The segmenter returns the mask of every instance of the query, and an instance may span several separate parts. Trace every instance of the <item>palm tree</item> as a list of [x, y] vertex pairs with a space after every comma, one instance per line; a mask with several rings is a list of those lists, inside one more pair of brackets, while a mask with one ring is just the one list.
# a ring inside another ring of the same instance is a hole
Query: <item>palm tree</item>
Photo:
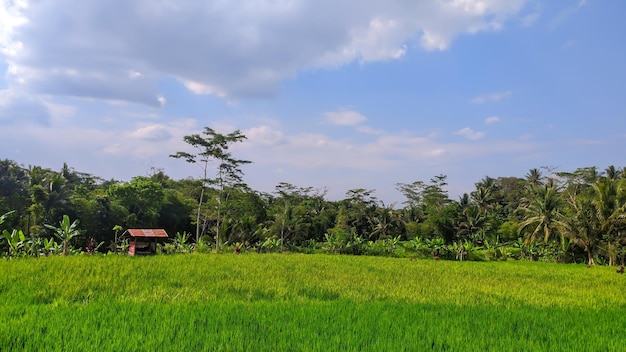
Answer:
[[398, 215], [394, 208], [395, 204], [391, 204], [386, 206], [382, 203], [382, 207], [377, 209], [376, 215], [371, 220], [373, 226], [373, 230], [370, 237], [374, 237], [378, 239], [385, 239], [391, 236], [390, 232], [394, 232], [398, 228], [400, 223], [400, 219]]
[[[546, 243], [566, 225], [561, 220], [562, 215], [560, 207], [561, 201], [557, 188], [553, 185], [546, 185], [536, 188], [536, 192], [529, 197], [524, 199], [518, 210], [525, 217], [519, 225], [520, 232], [530, 229], [525, 242], [527, 244], [536, 241], [538, 236], [542, 235], [543, 242]], [[561, 235], [561, 241], [564, 245], [564, 239]]]
[[459, 218], [456, 225], [457, 238], [466, 238], [470, 237], [474, 240], [478, 240], [480, 242], [484, 242], [484, 233], [483, 229], [485, 220], [484, 216], [476, 205], [470, 204], [461, 209], [460, 210]]
[[626, 181], [605, 178], [593, 184], [593, 197], [592, 201], [595, 211], [595, 216], [600, 233], [600, 235], [605, 242], [606, 251], [609, 257], [609, 265], [614, 265], [616, 258], [615, 248], [621, 233], [626, 227]]
[[606, 178], [613, 180], [619, 178], [619, 170], [613, 165], [611, 165], [605, 169], [605, 174]]
[[563, 229], [564, 234], [569, 238], [571, 242], [583, 249], [587, 255], [588, 259], [588, 265], [594, 265], [595, 261], [593, 256], [596, 251], [600, 238], [597, 219], [597, 212], [590, 197], [583, 194], [570, 193], [568, 197], [569, 211], [564, 221], [566, 225]]
[[531, 186], [536, 186], [541, 184], [543, 180], [543, 175], [542, 175], [540, 170], [536, 168], [534, 168], [529, 170], [529, 172], [525, 175], [528, 182]]

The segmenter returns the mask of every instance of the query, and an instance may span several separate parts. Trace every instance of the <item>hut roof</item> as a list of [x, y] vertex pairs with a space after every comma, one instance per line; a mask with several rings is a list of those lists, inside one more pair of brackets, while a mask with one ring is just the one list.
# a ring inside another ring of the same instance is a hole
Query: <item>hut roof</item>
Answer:
[[163, 238], [167, 238], [169, 237], [165, 230], [163, 229], [128, 229], [127, 231], [130, 237], [136, 237]]

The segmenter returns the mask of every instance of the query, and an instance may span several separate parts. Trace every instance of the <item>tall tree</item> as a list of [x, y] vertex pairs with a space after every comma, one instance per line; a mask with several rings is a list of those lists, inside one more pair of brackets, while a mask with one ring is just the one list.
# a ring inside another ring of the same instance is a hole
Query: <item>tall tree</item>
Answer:
[[603, 178], [595, 183], [593, 187], [594, 192], [592, 201], [596, 211], [596, 216], [605, 246], [605, 250], [609, 258], [609, 265], [614, 265], [616, 260], [616, 251], [618, 242], [621, 236], [626, 229], [626, 180], [619, 180], [607, 178]]
[[596, 253], [597, 247], [601, 238], [599, 224], [597, 217], [598, 214], [592, 201], [592, 198], [584, 194], [576, 194], [568, 191], [567, 196], [568, 207], [564, 221], [565, 225], [562, 229], [571, 242], [584, 250], [587, 255], [587, 262], [589, 266], [595, 264], [594, 255]]
[[128, 216], [125, 222], [126, 227], [152, 227], [156, 226], [159, 215], [159, 211], [164, 201], [164, 191], [161, 184], [143, 176], [137, 176], [129, 182], [120, 184], [114, 184], [109, 187], [109, 195], [116, 200], [128, 210]]
[[[209, 185], [216, 185], [218, 190], [217, 199], [217, 211], [215, 231], [215, 242], [216, 248], [220, 248], [220, 232], [222, 223], [222, 206], [224, 199], [226, 186], [243, 186], [241, 166], [251, 162], [246, 160], [235, 159], [229, 151], [229, 147], [234, 143], [243, 141], [247, 138], [239, 130], [226, 134], [220, 133], [206, 126], [202, 134], [193, 134], [184, 137], [184, 141], [198, 151], [194, 154], [186, 152], [178, 152], [170, 156], [176, 158], [181, 158], [190, 163], [196, 163], [200, 165], [203, 173], [200, 196], [198, 200], [198, 205], [196, 217], [196, 242], [198, 242], [201, 236], [201, 214], [205, 191]], [[216, 173], [216, 178], [209, 178], [209, 165], [211, 161], [218, 162], [215, 169]]]
[[565, 225], [561, 220], [561, 201], [556, 185], [545, 185], [533, 187], [534, 191], [526, 197], [518, 209], [523, 216], [523, 220], [519, 225], [519, 231], [530, 230], [526, 237], [526, 243], [536, 242], [538, 236], [545, 242], [552, 238]]

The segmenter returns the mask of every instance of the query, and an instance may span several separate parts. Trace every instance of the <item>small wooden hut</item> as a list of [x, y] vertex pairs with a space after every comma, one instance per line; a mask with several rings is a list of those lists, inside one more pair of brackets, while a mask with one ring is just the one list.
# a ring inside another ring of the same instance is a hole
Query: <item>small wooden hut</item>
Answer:
[[123, 238], [126, 234], [130, 238], [129, 247], [129, 255], [133, 256], [136, 255], [148, 255], [156, 253], [157, 243], [169, 237], [164, 229], [127, 229], [122, 236]]

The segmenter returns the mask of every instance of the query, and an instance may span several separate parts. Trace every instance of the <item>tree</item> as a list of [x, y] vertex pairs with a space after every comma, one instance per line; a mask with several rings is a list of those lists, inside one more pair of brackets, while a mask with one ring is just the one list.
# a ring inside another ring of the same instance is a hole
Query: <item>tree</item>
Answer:
[[372, 219], [373, 229], [371, 236], [375, 240], [392, 238], [405, 233], [403, 225], [401, 221], [400, 213], [394, 209], [395, 204], [393, 203], [385, 207], [383, 203], [381, 207], [377, 208], [375, 215]]
[[534, 168], [529, 170], [529, 172], [525, 175], [526, 177], [527, 182], [532, 186], [536, 186], [542, 184], [544, 178], [540, 170], [536, 168]]
[[59, 238], [62, 242], [63, 246], [63, 255], [65, 256], [69, 253], [69, 249], [70, 241], [77, 236], [81, 235], [81, 231], [77, 228], [79, 221], [78, 219], [71, 223], [68, 215], [64, 215], [62, 220], [59, 222], [60, 227], [55, 227], [51, 225], [45, 224], [44, 226], [49, 229], [53, 231], [55, 236]]
[[470, 204], [463, 207], [459, 207], [458, 213], [459, 217], [456, 224], [457, 238], [468, 240], [466, 239], [476, 240], [482, 244], [484, 241], [484, 235], [483, 228], [485, 219], [479, 208], [474, 204]]
[[334, 217], [328, 211], [324, 198], [326, 190], [321, 190], [310, 187], [300, 187], [284, 182], [280, 182], [275, 188], [275, 197], [271, 196], [269, 200], [271, 207], [273, 222], [269, 228], [270, 233], [280, 239], [281, 246], [288, 244], [298, 245], [307, 240], [316, 240], [321, 239], [334, 222]]
[[603, 178], [595, 183], [593, 187], [594, 192], [592, 201], [595, 209], [595, 214], [604, 244], [606, 253], [609, 257], [609, 265], [614, 265], [616, 260], [616, 250], [620, 235], [626, 228], [626, 180], [619, 180], [607, 178]]
[[31, 203], [29, 189], [30, 184], [29, 177], [27, 170], [10, 160], [0, 160], [0, 213], [11, 211], [15, 211], [19, 215], [6, 220], [9, 227], [17, 228], [27, 224], [21, 222], [27, 218], [28, 210]]
[[504, 209], [503, 200], [503, 196], [500, 190], [498, 182], [494, 179], [486, 175], [481, 181], [475, 183], [476, 189], [471, 194], [471, 196], [473, 203], [477, 208], [479, 213], [482, 218], [481, 231], [483, 237], [487, 236], [493, 240], [497, 235], [497, 231], [501, 224], [505, 218], [503, 213]]
[[146, 177], [141, 176], [137, 176], [129, 182], [121, 184], [114, 184], [109, 187], [108, 194], [128, 210], [128, 215], [125, 222], [126, 228], [139, 227], [155, 227], [159, 216], [159, 212], [164, 200], [164, 193], [162, 185]]
[[577, 194], [571, 193], [567, 195], [569, 207], [565, 219], [565, 225], [563, 229], [565, 235], [569, 238], [571, 242], [583, 249], [587, 255], [587, 261], [588, 265], [594, 265], [595, 261], [593, 256], [596, 251], [600, 238], [597, 217], [598, 214], [590, 197], [583, 194]]
[[[239, 130], [226, 134], [222, 134], [206, 126], [205, 129], [201, 134], [193, 134], [184, 137], [184, 141], [197, 150], [197, 153], [193, 154], [186, 152], [178, 152], [170, 156], [176, 158], [181, 158], [190, 163], [199, 163], [203, 173], [201, 188], [196, 216], [196, 242], [198, 242], [202, 234], [201, 227], [201, 214], [205, 191], [209, 184], [217, 185], [218, 190], [217, 201], [217, 211], [215, 231], [215, 242], [216, 248], [220, 248], [220, 231], [222, 224], [222, 205], [224, 201], [225, 186], [243, 186], [241, 166], [251, 162], [246, 160], [235, 159], [228, 150], [231, 144], [242, 141], [247, 138]], [[216, 161], [218, 164], [216, 168], [216, 177], [212, 179], [208, 177], [209, 165], [210, 161]]]
[[302, 201], [298, 198], [302, 197], [297, 187], [289, 183], [281, 182], [276, 187], [276, 193], [282, 198], [284, 203], [283, 210], [281, 214], [276, 214], [280, 220], [280, 236], [281, 246], [284, 250], [285, 240], [285, 236], [286, 224], [294, 217], [290, 216], [292, 213], [291, 203], [295, 201]]
[[564, 223], [561, 220], [561, 201], [556, 186], [552, 185], [545, 185], [532, 188], [537, 191], [531, 193], [523, 202], [517, 210], [523, 214], [523, 221], [518, 225], [520, 233], [528, 228], [531, 229], [526, 238], [526, 243], [536, 242], [538, 236], [541, 236], [542, 240], [547, 243], [550, 239], [564, 227]]
[[343, 213], [346, 217], [348, 225], [351, 231], [353, 229], [356, 234], [365, 238], [371, 238], [374, 231], [374, 220], [378, 206], [379, 200], [373, 195], [376, 190], [368, 190], [361, 188], [348, 190], [346, 193], [346, 198], [340, 202], [343, 209]]

